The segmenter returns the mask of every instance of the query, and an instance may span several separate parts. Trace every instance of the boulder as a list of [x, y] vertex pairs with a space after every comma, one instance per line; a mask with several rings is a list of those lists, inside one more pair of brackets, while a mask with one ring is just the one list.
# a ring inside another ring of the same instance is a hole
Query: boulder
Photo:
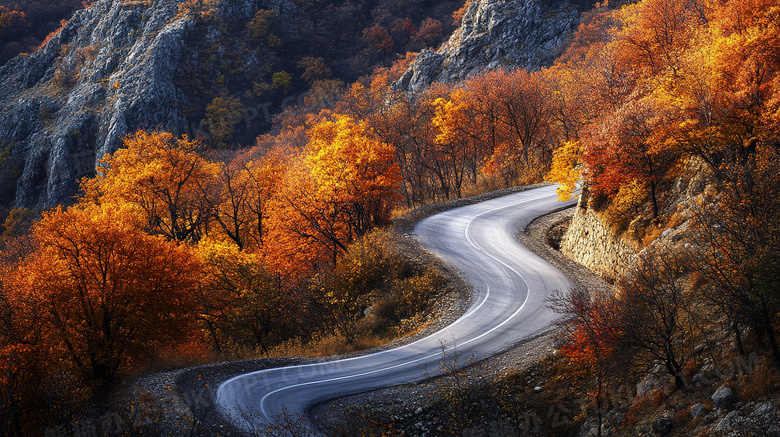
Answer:
[[707, 412], [703, 404], [702, 403], [698, 403], [690, 407], [690, 412], [692, 417], [701, 417], [706, 416]]
[[711, 397], [712, 400], [718, 409], [723, 409], [727, 410], [733, 408], [734, 404], [736, 400], [736, 396], [733, 392], [729, 387], [724, 386], [718, 389]]

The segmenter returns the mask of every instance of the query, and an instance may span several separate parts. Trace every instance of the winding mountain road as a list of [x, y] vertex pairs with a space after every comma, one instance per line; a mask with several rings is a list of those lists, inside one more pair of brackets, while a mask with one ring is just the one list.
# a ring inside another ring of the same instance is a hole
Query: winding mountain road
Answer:
[[546, 186], [439, 213], [424, 220], [416, 226], [415, 231], [426, 248], [462, 272], [474, 292], [471, 306], [465, 314], [450, 325], [429, 336], [398, 348], [343, 360], [263, 370], [237, 376], [222, 383], [217, 392], [217, 403], [221, 412], [235, 424], [247, 431], [259, 429], [285, 410], [290, 413], [302, 413], [315, 404], [330, 399], [419, 380], [441, 373], [442, 347], [447, 347], [449, 356], [455, 356], [453, 348], [459, 353], [486, 357], [503, 351], [522, 339], [549, 327], [555, 316], [546, 306], [545, 299], [555, 290], [569, 288], [570, 282], [560, 271], [517, 242], [515, 235], [535, 218], [567, 205], [557, 200], [554, 186]]

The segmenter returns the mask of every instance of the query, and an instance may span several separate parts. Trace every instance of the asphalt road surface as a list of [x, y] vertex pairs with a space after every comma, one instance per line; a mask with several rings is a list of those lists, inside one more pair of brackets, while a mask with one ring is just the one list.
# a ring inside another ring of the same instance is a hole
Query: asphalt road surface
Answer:
[[304, 414], [308, 408], [320, 402], [344, 396], [419, 380], [442, 372], [442, 347], [455, 364], [467, 361], [457, 356], [486, 357], [507, 349], [519, 341], [549, 327], [555, 316], [546, 306], [545, 300], [553, 291], [570, 288], [570, 281], [553, 266], [519, 244], [513, 236], [536, 218], [568, 204], [556, 200], [555, 186], [546, 186], [439, 213], [420, 222], [414, 229], [424, 246], [459, 270], [473, 288], [474, 295], [470, 309], [452, 324], [429, 336], [399, 348], [343, 360], [263, 370], [237, 376], [222, 383], [217, 392], [217, 403], [221, 412], [240, 428], [250, 432], [260, 429], [284, 411], [294, 414]]

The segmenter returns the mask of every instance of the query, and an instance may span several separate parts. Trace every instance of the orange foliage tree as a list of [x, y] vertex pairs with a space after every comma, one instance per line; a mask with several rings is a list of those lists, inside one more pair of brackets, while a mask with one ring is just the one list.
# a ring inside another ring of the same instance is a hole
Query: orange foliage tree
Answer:
[[522, 68], [508, 72], [498, 71], [489, 72], [467, 80], [463, 87], [453, 90], [446, 99], [436, 100], [437, 110], [433, 123], [441, 130], [436, 142], [450, 161], [460, 164], [464, 169], [453, 166], [456, 177], [465, 171], [472, 179], [472, 183], [476, 183], [478, 166], [486, 173], [503, 179], [504, 185], [520, 182], [537, 181], [544, 175], [538, 171], [548, 169], [552, 159], [552, 153], [555, 143], [552, 128], [555, 101], [552, 97], [551, 88], [542, 73], [530, 73]]
[[287, 162], [284, 153], [278, 150], [272, 150], [259, 159], [253, 159], [247, 154], [240, 154], [228, 163], [221, 164], [212, 184], [207, 184], [203, 194], [207, 197], [212, 209], [212, 218], [220, 230], [241, 249], [261, 250], [264, 244], [265, 222], [269, 214], [267, 204], [274, 196], [284, 174]]
[[45, 214], [43, 220], [35, 226], [33, 233], [38, 245], [35, 251], [17, 267], [8, 284], [16, 303], [34, 309], [38, 316], [31, 322], [39, 325], [40, 347], [45, 348], [45, 355], [71, 370], [84, 381], [107, 385], [115, 381], [118, 376], [136, 367], [162, 349], [185, 341], [192, 328], [193, 297], [200, 269], [199, 263], [187, 248], [145, 233], [138, 228], [123, 208], [118, 210], [111, 206], [90, 206], [56, 210]]
[[376, 226], [387, 222], [392, 207], [398, 199], [397, 191], [400, 180], [398, 166], [394, 161], [395, 148], [374, 138], [364, 124], [342, 115], [335, 115], [332, 120], [323, 120], [309, 129], [309, 142], [302, 156], [289, 170], [274, 202], [270, 219], [283, 259], [306, 259], [309, 266], [322, 261], [333, 264], [351, 241]]
[[664, 117], [664, 111], [646, 100], [628, 102], [602, 120], [597, 127], [599, 131], [589, 137], [589, 145], [582, 157], [583, 161], [588, 165], [590, 182], [594, 192], [612, 196], [635, 181], [648, 188], [653, 218], [659, 216], [658, 187], [667, 177], [679, 158], [678, 150], [668, 146], [662, 135], [662, 125], [670, 121]]
[[80, 202], [103, 204], [129, 204], [143, 221], [145, 229], [150, 233], [181, 241], [198, 241], [205, 233], [211, 207], [203, 191], [209, 191], [215, 179], [216, 165], [205, 160], [197, 152], [200, 143], [185, 138], [176, 141], [170, 133], [140, 131], [124, 138], [124, 148], [103, 159], [96, 178], [83, 182], [84, 195]]
[[[565, 292], [559, 292], [552, 296], [550, 303], [551, 309], [563, 317], [556, 323], [558, 329], [556, 339], [560, 346], [560, 353], [568, 362], [570, 370], [585, 381], [583, 389], [592, 395], [598, 424], [598, 431], [600, 436], [602, 423], [606, 410], [605, 397], [610, 381], [614, 377], [615, 369], [619, 366], [618, 353], [620, 342], [620, 329], [613, 299], [606, 294], [590, 295], [587, 291], [580, 289], [571, 289]], [[591, 386], [591, 382], [595, 382], [595, 390]]]

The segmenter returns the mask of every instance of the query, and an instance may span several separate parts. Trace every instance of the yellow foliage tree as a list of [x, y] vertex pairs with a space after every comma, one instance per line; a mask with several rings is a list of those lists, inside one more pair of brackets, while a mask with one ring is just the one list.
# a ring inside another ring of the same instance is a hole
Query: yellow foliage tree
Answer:
[[581, 149], [581, 144], [579, 140], [572, 140], [566, 142], [555, 151], [550, 171], [547, 176], [547, 180], [560, 184], [556, 191], [560, 200], [565, 201], [570, 200], [574, 191], [582, 176], [580, 159]]
[[365, 123], [360, 123], [347, 116], [335, 115], [332, 120], [321, 120], [309, 130], [309, 143], [301, 158], [290, 167], [274, 201], [270, 219], [277, 244], [277, 260], [284, 259], [287, 265], [291, 259], [297, 269], [324, 262], [332, 265], [353, 239], [367, 232], [373, 227], [387, 222], [393, 205], [397, 202], [400, 170], [394, 159], [395, 148], [372, 137]]
[[186, 138], [175, 140], [170, 133], [140, 131], [124, 138], [124, 148], [101, 160], [103, 166], [98, 168], [98, 174], [95, 178], [82, 181], [83, 195], [79, 202], [83, 204], [95, 203], [100, 204], [129, 205], [149, 233], [180, 241], [198, 241], [204, 234], [211, 207], [203, 191], [210, 191], [218, 169], [216, 165], [205, 160], [197, 152], [199, 144]]

